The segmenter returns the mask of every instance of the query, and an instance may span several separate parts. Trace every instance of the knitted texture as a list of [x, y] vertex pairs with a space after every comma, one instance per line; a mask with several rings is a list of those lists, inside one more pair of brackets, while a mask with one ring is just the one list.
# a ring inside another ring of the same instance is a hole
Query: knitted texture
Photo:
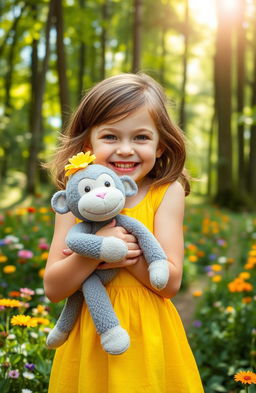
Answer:
[[99, 277], [97, 275], [93, 274], [85, 281], [82, 288], [85, 299], [92, 317], [98, 334], [101, 334], [114, 327], [115, 326], [119, 325], [119, 322], [114, 311], [107, 292], [105, 288], [102, 284]]

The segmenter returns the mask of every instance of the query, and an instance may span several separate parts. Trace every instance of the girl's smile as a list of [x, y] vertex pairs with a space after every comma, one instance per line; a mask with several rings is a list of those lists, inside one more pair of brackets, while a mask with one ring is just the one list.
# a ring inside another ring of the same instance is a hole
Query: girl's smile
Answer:
[[90, 134], [90, 143], [88, 147], [96, 156], [96, 162], [106, 166], [115, 171], [119, 176], [127, 174], [137, 181], [143, 179], [154, 167], [156, 158], [161, 156], [163, 149], [159, 147], [159, 136], [158, 131], [149, 113], [147, 107], [142, 107], [123, 118], [114, 122], [108, 123], [104, 123], [98, 126], [93, 127]]

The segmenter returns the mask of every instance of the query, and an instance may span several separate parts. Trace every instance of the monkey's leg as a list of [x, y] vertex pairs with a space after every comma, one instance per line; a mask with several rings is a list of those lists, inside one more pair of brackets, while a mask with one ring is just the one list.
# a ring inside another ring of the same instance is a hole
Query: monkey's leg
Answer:
[[130, 339], [126, 330], [121, 327], [109, 298], [108, 294], [100, 279], [96, 274], [92, 274], [84, 283], [82, 288], [85, 300], [87, 304], [98, 334], [100, 335], [101, 343], [104, 350], [109, 353], [115, 355], [121, 354], [127, 350], [130, 344]]
[[51, 349], [56, 348], [62, 345], [66, 340], [75, 323], [77, 318], [80, 313], [83, 302], [83, 295], [81, 291], [77, 291], [69, 297], [68, 297], [65, 304], [60, 316], [55, 326], [51, 331], [48, 336], [46, 342], [47, 347]]

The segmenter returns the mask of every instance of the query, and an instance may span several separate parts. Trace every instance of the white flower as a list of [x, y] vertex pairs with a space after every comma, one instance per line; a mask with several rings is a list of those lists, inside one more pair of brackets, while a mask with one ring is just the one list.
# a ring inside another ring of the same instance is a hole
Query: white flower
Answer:
[[30, 379], [30, 380], [35, 378], [35, 374], [34, 374], [30, 372], [26, 372], [28, 371], [24, 372], [23, 373], [24, 378]]
[[38, 334], [34, 332], [30, 332], [30, 336], [35, 339], [39, 338], [38, 337]]
[[36, 294], [39, 295], [44, 295], [44, 289], [42, 288], [36, 288], [35, 291]]
[[34, 393], [29, 389], [22, 389], [21, 393]]
[[223, 256], [221, 256], [218, 258], [218, 262], [221, 264], [225, 264], [227, 261], [227, 257]]
[[16, 337], [16, 335], [14, 334], [10, 334], [5, 338], [9, 340], [14, 340]]
[[19, 238], [15, 236], [11, 235], [7, 235], [4, 239], [7, 245], [8, 244], [17, 243], [19, 242]]

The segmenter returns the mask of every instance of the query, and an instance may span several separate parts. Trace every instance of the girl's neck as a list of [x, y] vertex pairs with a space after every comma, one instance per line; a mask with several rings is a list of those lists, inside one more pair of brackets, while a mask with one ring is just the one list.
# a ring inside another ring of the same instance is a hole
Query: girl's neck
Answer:
[[152, 180], [148, 178], [144, 178], [144, 179], [137, 183], [138, 189], [138, 190], [137, 194], [131, 197], [129, 197], [126, 199], [125, 208], [131, 208], [135, 206], [144, 199], [152, 183]]

